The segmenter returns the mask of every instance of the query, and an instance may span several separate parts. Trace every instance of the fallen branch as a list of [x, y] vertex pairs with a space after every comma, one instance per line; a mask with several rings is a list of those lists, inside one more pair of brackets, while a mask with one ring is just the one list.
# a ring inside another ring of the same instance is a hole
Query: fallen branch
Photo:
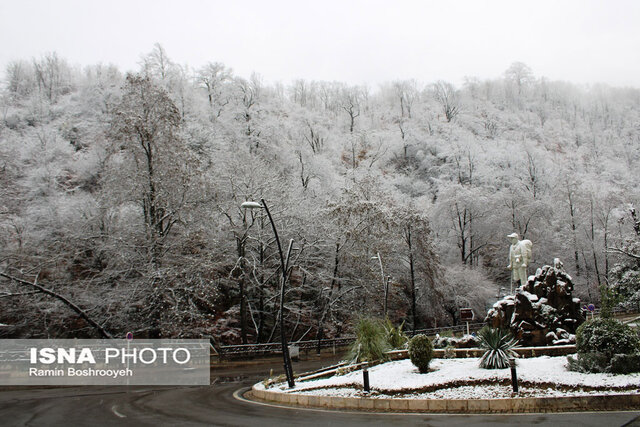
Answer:
[[22, 284], [34, 287], [40, 291], [53, 297], [61, 301], [82, 317], [88, 323], [99, 331], [104, 338], [112, 338], [114, 337], [100, 325], [92, 319], [89, 316], [86, 312], [68, 299], [54, 291], [37, 284], [37, 275], [33, 283], [7, 274], [0, 271], [0, 276], [4, 277]]
[[35, 291], [33, 291], [18, 293], [6, 293], [0, 294], [0, 298], [14, 297], [17, 296], [28, 295], [41, 293], [40, 289]]
[[613, 253], [619, 253], [628, 256], [637, 260], [640, 260], [640, 255], [627, 251], [618, 248], [610, 247], [608, 248], [607, 248], [606, 252]]

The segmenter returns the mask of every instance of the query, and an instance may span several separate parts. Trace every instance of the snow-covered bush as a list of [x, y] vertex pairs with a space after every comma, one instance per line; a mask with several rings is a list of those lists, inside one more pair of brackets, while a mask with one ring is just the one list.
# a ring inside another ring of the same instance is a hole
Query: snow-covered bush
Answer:
[[[634, 228], [635, 233], [628, 235], [621, 244], [620, 252], [626, 256], [613, 266], [610, 271], [610, 277], [612, 285], [611, 291], [619, 298], [615, 303], [618, 303], [627, 309], [632, 308], [637, 309], [640, 305], [640, 260], [638, 256], [640, 253], [640, 220], [636, 209], [633, 205], [629, 205], [626, 209]], [[625, 217], [618, 218], [619, 221], [624, 221]]]
[[638, 334], [630, 327], [614, 319], [597, 318], [586, 322], [577, 329], [576, 337], [577, 342], [576, 347], [578, 354], [583, 353], [600, 352], [612, 358], [614, 354], [630, 354], [638, 351], [640, 344]]
[[568, 365], [568, 369], [572, 371], [587, 373], [602, 373], [608, 371], [609, 363], [609, 358], [604, 353], [596, 352], [591, 352], [589, 353], [578, 353], [577, 357], [569, 356], [567, 357]]
[[568, 356], [569, 369], [575, 371], [596, 373], [601, 372], [624, 373], [640, 371], [640, 339], [635, 331], [630, 327], [612, 318], [598, 318], [586, 322], [577, 329], [576, 340], [577, 358]]
[[447, 346], [444, 350], [444, 356], [442, 356], [446, 359], [451, 359], [456, 357], [456, 354], [455, 347], [451, 346]]
[[408, 351], [411, 362], [417, 367], [420, 373], [424, 373], [428, 372], [430, 362], [433, 357], [433, 346], [429, 338], [423, 334], [418, 334], [411, 338], [408, 345]]
[[383, 360], [387, 357], [385, 353], [391, 349], [387, 339], [387, 334], [383, 322], [378, 319], [363, 317], [358, 322], [356, 326], [356, 340], [352, 346], [349, 355], [352, 360], [356, 363], [364, 361], [371, 361]]
[[480, 347], [486, 350], [480, 360], [480, 367], [486, 369], [501, 369], [509, 367], [509, 358], [518, 356], [513, 349], [517, 346], [517, 340], [512, 336], [510, 332], [501, 329], [485, 327], [478, 332], [478, 336], [480, 341]]
[[627, 263], [615, 264], [610, 273], [612, 277], [613, 289], [621, 298], [620, 304], [624, 307], [630, 309], [637, 309], [640, 305], [640, 267], [638, 263], [628, 262]]
[[640, 353], [636, 353], [632, 354], [616, 354], [611, 360], [611, 372], [617, 374], [626, 374], [640, 372]]

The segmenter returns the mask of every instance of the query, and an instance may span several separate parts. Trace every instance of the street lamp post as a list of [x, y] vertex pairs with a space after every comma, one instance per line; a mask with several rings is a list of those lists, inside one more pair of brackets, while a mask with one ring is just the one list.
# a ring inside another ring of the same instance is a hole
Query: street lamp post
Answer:
[[388, 294], [388, 280], [385, 280], [385, 279], [382, 262], [379, 252], [377, 252], [376, 256], [374, 256], [370, 259], [377, 259], [379, 262], [381, 273], [382, 282], [384, 293], [384, 298], [383, 307], [384, 315], [386, 318], [387, 314]]
[[385, 317], [387, 316], [387, 312], [389, 293], [389, 287], [391, 279], [391, 275], [387, 275], [385, 279], [385, 285], [384, 304], [384, 313]]
[[[287, 274], [287, 267], [276, 227], [267, 205], [264, 199], [261, 199], [261, 203], [253, 202], [246, 202], [242, 203], [241, 208], [246, 209], [254, 209], [259, 208], [264, 209], [271, 223], [277, 245], [280, 258], [282, 274], [281, 279], [280, 312], [279, 319], [281, 335], [281, 342], [285, 372], [288, 384], [290, 388], [295, 387], [291, 360], [286, 335], [284, 329], [284, 303]], [[288, 254], [290, 254], [293, 242], [292, 238], [289, 243], [289, 247]]]

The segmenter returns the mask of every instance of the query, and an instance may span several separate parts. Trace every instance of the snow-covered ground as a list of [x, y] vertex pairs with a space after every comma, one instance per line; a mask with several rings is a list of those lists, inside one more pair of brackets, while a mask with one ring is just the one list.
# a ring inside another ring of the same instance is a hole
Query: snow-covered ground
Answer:
[[[369, 368], [371, 391], [370, 397], [437, 398], [457, 399], [480, 398], [502, 398], [511, 396], [510, 369], [490, 370], [478, 368], [478, 358], [466, 359], [434, 359], [430, 366], [432, 371], [421, 375], [409, 360], [394, 361]], [[601, 374], [588, 374], [568, 371], [566, 357], [543, 357], [518, 359], [517, 374], [520, 383], [520, 396], [558, 396], [615, 393], [640, 393], [640, 374], [623, 375]], [[358, 370], [344, 375], [297, 383], [295, 389], [288, 389], [284, 383], [270, 387], [271, 391], [291, 392], [318, 395], [343, 396], [363, 396], [362, 387], [363, 378], [362, 371]]]

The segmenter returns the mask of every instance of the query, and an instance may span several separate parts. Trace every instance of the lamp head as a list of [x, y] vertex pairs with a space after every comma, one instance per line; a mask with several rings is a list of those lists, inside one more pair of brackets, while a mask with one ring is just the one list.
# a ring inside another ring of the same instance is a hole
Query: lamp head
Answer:
[[245, 201], [247, 202], [243, 202], [240, 207], [243, 209], [259, 209], [263, 208], [263, 205], [259, 203], [251, 201]]

